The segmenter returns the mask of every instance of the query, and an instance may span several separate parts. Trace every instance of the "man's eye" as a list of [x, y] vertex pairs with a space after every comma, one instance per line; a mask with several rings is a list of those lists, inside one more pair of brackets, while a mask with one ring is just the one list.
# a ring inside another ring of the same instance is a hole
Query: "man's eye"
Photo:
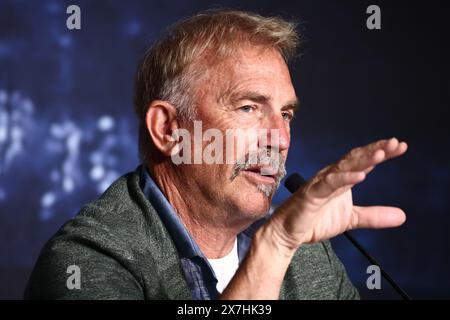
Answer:
[[245, 111], [243, 112], [249, 113], [253, 111], [255, 109], [254, 106], [249, 105], [245, 105], [245, 106], [240, 107], [240, 110]]
[[284, 120], [291, 121], [293, 119], [293, 115], [291, 113], [287, 112], [283, 112], [282, 115]]

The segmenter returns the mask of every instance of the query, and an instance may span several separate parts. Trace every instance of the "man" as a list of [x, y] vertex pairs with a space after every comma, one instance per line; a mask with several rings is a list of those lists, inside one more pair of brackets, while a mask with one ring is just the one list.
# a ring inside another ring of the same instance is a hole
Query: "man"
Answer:
[[[400, 226], [406, 219], [401, 209], [389, 207], [361, 207], [353, 205], [351, 188], [362, 181], [377, 164], [403, 154], [408, 146], [394, 138], [380, 141], [353, 150], [339, 161], [322, 170], [269, 215], [272, 197], [285, 171], [284, 166], [290, 142], [290, 123], [298, 103], [286, 62], [295, 54], [298, 40], [294, 25], [279, 18], [268, 18], [240, 11], [217, 10], [204, 12], [177, 23], [146, 54], [137, 72], [135, 108], [140, 122], [140, 151], [143, 164], [134, 171], [120, 178], [97, 200], [85, 206], [77, 216], [62, 227], [44, 248], [33, 272], [26, 293], [27, 298], [78, 299], [356, 299], [358, 294], [327, 240], [347, 230], [358, 228], [380, 228]], [[213, 153], [205, 152], [213, 135], [206, 137], [207, 132], [215, 132], [214, 138], [227, 137]], [[200, 123], [202, 138], [195, 139]], [[71, 277], [71, 270], [77, 270], [76, 278]], [[241, 149], [234, 147], [244, 140]]]

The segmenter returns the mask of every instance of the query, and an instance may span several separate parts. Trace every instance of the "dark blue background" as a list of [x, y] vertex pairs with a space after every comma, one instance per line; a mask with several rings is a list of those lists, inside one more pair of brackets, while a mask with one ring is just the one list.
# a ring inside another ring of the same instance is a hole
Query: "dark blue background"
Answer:
[[[253, 10], [300, 20], [303, 33], [302, 57], [291, 71], [302, 106], [293, 127], [293, 140], [288, 163], [289, 172], [299, 171], [307, 178], [352, 148], [382, 138], [396, 136], [410, 143], [406, 156], [378, 167], [364, 183], [354, 189], [354, 201], [359, 204], [383, 204], [399, 206], [407, 212], [408, 220], [402, 228], [386, 230], [361, 230], [353, 233], [414, 298], [450, 298], [449, 173], [447, 112], [450, 88], [448, 15], [442, 1], [381, 1], [257, 1], [246, 4], [236, 0], [219, 2], [203, 1], [19, 1], [1, 0], [0, 5], [0, 298], [20, 298], [29, 274], [41, 247], [52, 234], [84, 204], [96, 198], [115, 178], [137, 166], [136, 123], [132, 109], [133, 75], [139, 58], [150, 44], [170, 24], [180, 18], [206, 8], [222, 6]], [[382, 290], [368, 291], [365, 286], [367, 262], [344, 238], [338, 237], [332, 242], [364, 298], [398, 298], [386, 283], [382, 281]], [[366, 7], [377, 3], [382, 9], [382, 30], [370, 31], [365, 27]], [[78, 3], [82, 13], [82, 30], [70, 32], [66, 27], [66, 6]], [[275, 198], [279, 203], [289, 195], [282, 187]]]

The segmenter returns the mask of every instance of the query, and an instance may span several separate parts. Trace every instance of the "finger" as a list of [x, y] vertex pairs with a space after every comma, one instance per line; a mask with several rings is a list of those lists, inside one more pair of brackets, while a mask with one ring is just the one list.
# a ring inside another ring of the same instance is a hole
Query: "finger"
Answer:
[[358, 206], [353, 206], [352, 212], [352, 216], [351, 229], [362, 228], [386, 228], [397, 227], [401, 225], [405, 222], [406, 216], [404, 212], [400, 209], [395, 207], [381, 206], [370, 206], [366, 207]]
[[368, 161], [364, 164], [365, 163], [360, 164], [364, 173], [367, 175], [369, 173], [379, 164], [384, 161], [385, 161], [386, 153], [382, 150], [377, 150], [366, 160]]
[[342, 171], [364, 171], [367, 173], [371, 171], [375, 165], [387, 160], [401, 155], [407, 150], [407, 146], [405, 142], [399, 142], [395, 137], [388, 140], [381, 140], [363, 147], [354, 149], [341, 160], [337, 165], [338, 169]]
[[318, 198], [324, 198], [328, 197], [341, 188], [346, 187], [351, 187], [356, 184], [362, 182], [366, 176], [364, 172], [329, 172], [320, 179], [320, 180], [313, 184], [309, 190], [311, 196]]
[[377, 151], [381, 149], [389, 140], [380, 140], [376, 142], [363, 147], [359, 147], [352, 150], [346, 155], [338, 162], [338, 166], [341, 171], [362, 171], [375, 164], [372, 160]]
[[386, 159], [391, 159], [399, 156], [403, 154], [407, 151], [408, 146], [407, 146], [406, 142], [400, 142], [396, 145], [390, 145], [388, 144], [385, 148], [386, 155]]
[[365, 169], [364, 171], [366, 175], [372, 171], [375, 167], [377, 165], [385, 161], [402, 155], [406, 152], [408, 147], [406, 143], [404, 142], [400, 142], [397, 144], [390, 142], [392, 143], [388, 143], [383, 147], [384, 155], [383, 157], [379, 149], [374, 153], [378, 152], [380, 154], [374, 154], [374, 158], [372, 160], [375, 164]]

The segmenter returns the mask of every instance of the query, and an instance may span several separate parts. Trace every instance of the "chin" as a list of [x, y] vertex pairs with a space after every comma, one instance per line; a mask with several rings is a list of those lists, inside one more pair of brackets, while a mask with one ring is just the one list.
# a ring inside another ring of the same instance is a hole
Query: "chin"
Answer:
[[252, 186], [252, 188], [246, 188], [245, 192], [241, 192], [235, 195], [235, 202], [237, 209], [245, 219], [247, 219], [252, 222], [261, 218], [267, 214], [270, 208], [271, 200], [272, 202], [272, 196], [268, 197], [255, 186]]

